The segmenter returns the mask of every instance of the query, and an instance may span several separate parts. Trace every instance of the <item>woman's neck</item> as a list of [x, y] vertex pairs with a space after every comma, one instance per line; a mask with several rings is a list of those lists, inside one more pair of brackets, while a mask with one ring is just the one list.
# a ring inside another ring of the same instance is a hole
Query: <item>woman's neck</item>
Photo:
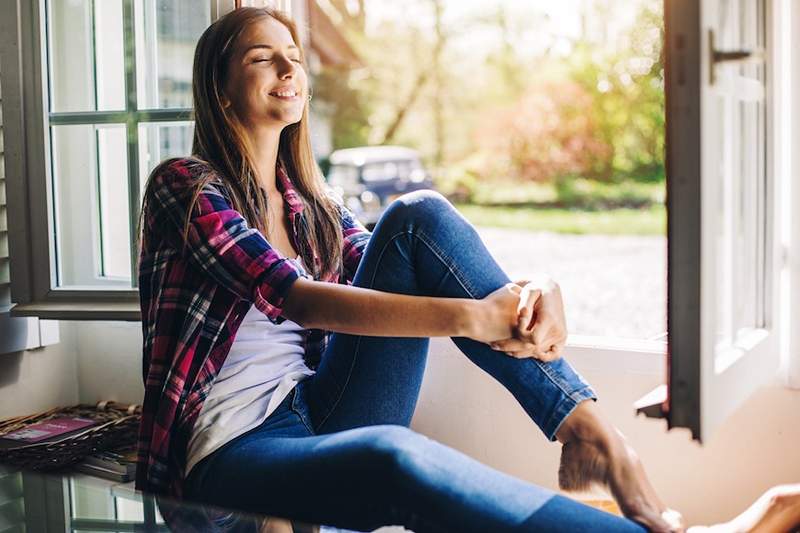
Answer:
[[277, 192], [276, 173], [276, 168], [280, 136], [280, 130], [272, 128], [257, 128], [248, 130], [249, 140], [251, 145], [250, 148], [253, 159], [258, 185], [268, 194]]

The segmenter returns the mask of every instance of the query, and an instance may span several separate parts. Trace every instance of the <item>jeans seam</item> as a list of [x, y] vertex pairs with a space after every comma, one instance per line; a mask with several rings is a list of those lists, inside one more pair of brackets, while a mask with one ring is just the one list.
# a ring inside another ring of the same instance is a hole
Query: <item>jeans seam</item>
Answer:
[[473, 299], [477, 299], [476, 292], [474, 288], [455, 263], [447, 260], [450, 257], [421, 229], [418, 229], [418, 235], [410, 231], [406, 232], [415, 237], [428, 247], [431, 252], [443, 263], [459, 283], [468, 295]]
[[[587, 385], [571, 394], [568, 394], [560, 400], [544, 425], [547, 429], [547, 438], [551, 441], [555, 441], [558, 430], [569, 415], [577, 406], [582, 401], [590, 399], [595, 399], [596, 395], [591, 387]], [[554, 420], [558, 421], [551, 431], [550, 426], [553, 424]]]
[[316, 433], [313, 429], [309, 421], [307, 421], [305, 413], [295, 406], [299, 399], [299, 389], [300, 383], [297, 383], [289, 393], [293, 395], [290, 406], [292, 411], [299, 417], [303, 424], [309, 432], [310, 435], [316, 435]]
[[535, 359], [531, 359], [546, 375], [551, 382], [565, 395], [571, 397], [576, 391], [568, 391], [563, 382], [553, 373], [552, 369], [549, 364]]

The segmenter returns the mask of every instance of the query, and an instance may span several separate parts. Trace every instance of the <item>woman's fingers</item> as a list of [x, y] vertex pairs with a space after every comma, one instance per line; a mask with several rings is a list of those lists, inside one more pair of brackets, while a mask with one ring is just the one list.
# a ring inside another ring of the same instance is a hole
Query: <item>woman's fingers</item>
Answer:
[[562, 356], [564, 348], [564, 342], [550, 343], [540, 345], [536, 345], [520, 339], [515, 338], [511, 338], [493, 342], [490, 344], [491, 348], [497, 351], [504, 352], [508, 355], [517, 358], [523, 358], [532, 357], [540, 360], [546, 362], [554, 361]]
[[531, 328], [535, 305], [541, 295], [541, 291], [530, 286], [530, 284], [522, 287], [520, 294], [520, 298], [517, 311], [518, 318], [517, 323], [517, 335], [522, 338], [529, 333], [530, 326]]
[[510, 338], [490, 343], [493, 350], [508, 352], [513, 351], [518, 351], [526, 349], [537, 348], [533, 345], [525, 341], [515, 338]]
[[537, 346], [522, 340], [513, 338], [493, 342], [490, 346], [497, 351], [504, 352], [508, 355], [517, 358], [526, 358], [531, 357], [542, 360], [547, 360], [547, 354]]

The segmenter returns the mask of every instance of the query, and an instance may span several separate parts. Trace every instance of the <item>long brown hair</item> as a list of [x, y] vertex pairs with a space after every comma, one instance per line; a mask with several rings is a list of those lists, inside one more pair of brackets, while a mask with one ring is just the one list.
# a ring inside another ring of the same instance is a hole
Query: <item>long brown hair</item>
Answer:
[[[236, 8], [210, 25], [201, 36], [196, 46], [193, 68], [194, 131], [192, 151], [194, 157], [208, 164], [212, 171], [201, 174], [193, 194], [183, 232], [183, 240], [187, 240], [190, 218], [202, 189], [210, 180], [221, 179], [230, 193], [233, 208], [239, 212], [251, 226], [256, 228], [264, 234], [268, 235], [267, 198], [256, 180], [252, 158], [248, 150], [245, 134], [239, 121], [225, 110], [222, 101], [228, 66], [237, 40], [247, 26], [266, 17], [271, 17], [286, 26], [299, 50], [301, 60], [305, 66], [305, 54], [294, 22], [282, 12], [271, 8]], [[326, 194], [322, 174], [313, 156], [310, 141], [308, 107], [306, 102], [300, 121], [285, 127], [280, 134], [278, 157], [305, 205], [300, 225], [299, 253], [316, 278], [337, 271], [341, 265], [342, 243], [341, 226], [336, 203]], [[151, 178], [162, 169], [160, 164], [151, 174]]]

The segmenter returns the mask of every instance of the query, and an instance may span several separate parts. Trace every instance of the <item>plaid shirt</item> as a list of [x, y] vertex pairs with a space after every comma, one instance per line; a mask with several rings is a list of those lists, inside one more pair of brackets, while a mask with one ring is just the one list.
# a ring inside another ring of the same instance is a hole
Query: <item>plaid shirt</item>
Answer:
[[[142, 418], [139, 432], [136, 489], [179, 498], [183, 496], [188, 441], [195, 421], [232, 344], [239, 325], [253, 304], [275, 323], [282, 323], [281, 308], [290, 286], [303, 273], [294, 260], [285, 258], [231, 206], [230, 197], [222, 179], [216, 178], [202, 188], [189, 225], [188, 244], [184, 255], [182, 233], [197, 177], [210, 170], [207, 165], [194, 159], [177, 159], [170, 162], [149, 182], [145, 195], [145, 223], [142, 231], [146, 233], [147, 249], [142, 248], [139, 260], [139, 287], [143, 336], [143, 376], [145, 387]], [[339, 203], [344, 243], [342, 269], [323, 279], [330, 282], [351, 283], [370, 233]], [[305, 220], [302, 201], [280, 164], [276, 172], [278, 190], [282, 192], [291, 229], [290, 237], [296, 249], [301, 249]], [[327, 341], [328, 332], [311, 330], [306, 332], [305, 360], [315, 369]]]

